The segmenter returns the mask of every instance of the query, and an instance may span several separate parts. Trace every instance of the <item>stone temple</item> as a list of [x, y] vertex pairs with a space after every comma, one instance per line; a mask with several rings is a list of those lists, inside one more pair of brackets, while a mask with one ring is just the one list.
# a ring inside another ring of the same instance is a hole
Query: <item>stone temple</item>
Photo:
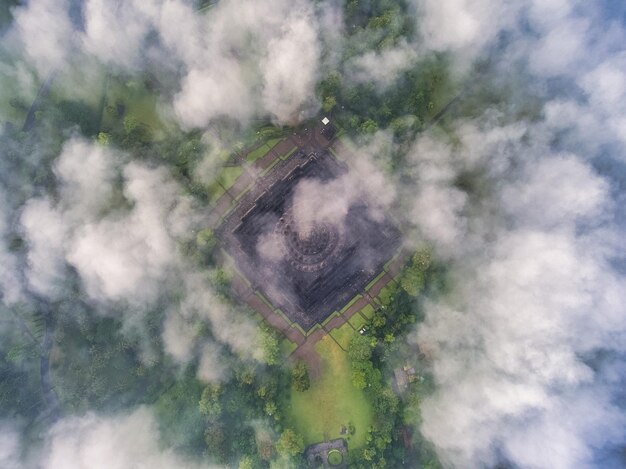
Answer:
[[[393, 256], [400, 243], [400, 232], [389, 219], [376, 220], [371, 217], [365, 201], [357, 201], [351, 205], [341, 227], [329, 222], [321, 222], [298, 228], [297, 217], [299, 208], [294, 205], [293, 193], [298, 183], [306, 179], [327, 182], [344, 174], [349, 169], [324, 149], [307, 154], [302, 150], [278, 164], [256, 182], [254, 187], [242, 198], [237, 207], [220, 226], [217, 233], [227, 251], [234, 259], [237, 266], [252, 285], [253, 289], [262, 293], [276, 309], [280, 309], [291, 321], [295, 322], [305, 331], [322, 322], [332, 313], [344, 306], [381, 272], [385, 263]], [[266, 256], [259, 247], [265, 239], [273, 239], [273, 254]]]

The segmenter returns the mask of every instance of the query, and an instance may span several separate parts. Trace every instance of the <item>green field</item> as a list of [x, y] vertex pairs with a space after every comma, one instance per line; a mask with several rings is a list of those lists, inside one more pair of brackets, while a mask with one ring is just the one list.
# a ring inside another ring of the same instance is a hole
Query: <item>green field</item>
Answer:
[[382, 289], [376, 299], [380, 304], [384, 305], [389, 303], [390, 299], [393, 295], [398, 289], [398, 284], [393, 281], [386, 286]]
[[217, 179], [208, 186], [207, 190], [210, 199], [214, 201], [224, 194], [226, 189], [227, 190], [232, 187], [237, 179], [243, 172], [243, 168], [238, 166], [233, 167], [224, 167], [221, 171]]
[[[361, 314], [357, 313], [349, 320], [349, 322], [354, 329], [358, 331], [361, 327], [367, 323], [367, 321]], [[368, 307], [371, 308], [370, 304]]]
[[158, 112], [157, 95], [155, 92], [147, 88], [146, 84], [139, 81], [133, 80], [125, 82], [120, 79], [115, 78], [111, 78], [108, 83], [105, 102], [102, 119], [102, 129], [108, 129], [113, 128], [122, 117], [118, 115], [117, 105], [123, 110], [123, 118], [133, 118], [147, 126], [151, 131], [154, 139], [158, 140], [164, 133], [164, 124]]
[[231, 188], [237, 179], [243, 172], [243, 168], [239, 167], [225, 167], [220, 174], [219, 179], [220, 184], [226, 189]]
[[350, 339], [354, 333], [354, 328], [347, 322], [339, 328], [331, 330], [330, 334], [341, 347], [345, 350], [347, 350], [349, 343]]
[[[350, 449], [361, 447], [365, 444], [368, 429], [372, 422], [372, 412], [363, 392], [355, 388], [351, 382], [351, 370], [347, 355], [329, 336], [325, 336], [315, 347], [322, 359], [322, 375], [319, 380], [312, 382], [310, 389], [304, 392], [298, 392], [292, 389], [288, 416], [291, 424], [303, 437], [306, 445], [342, 437], [348, 439]], [[341, 427], [350, 423], [355, 426], [355, 435], [349, 436], [340, 434]]]
[[[286, 338], [284, 338], [280, 343], [280, 348], [282, 353], [286, 356], [290, 355], [297, 347], [297, 346], [298, 345]], [[262, 316], [257, 314], [262, 321]]]
[[360, 315], [361, 314], [370, 320], [373, 315], [375, 311], [373, 306], [368, 304], [360, 311]]
[[276, 139], [271, 139], [266, 142], [262, 145], [256, 149], [247, 154], [246, 160], [249, 162], [253, 162], [260, 158], [264, 156], [277, 144], [283, 139], [281, 138], [274, 138]]
[[214, 181], [213, 183], [208, 186], [207, 190], [210, 200], [215, 201], [225, 193], [225, 191], [223, 187], [217, 182], [219, 181]]

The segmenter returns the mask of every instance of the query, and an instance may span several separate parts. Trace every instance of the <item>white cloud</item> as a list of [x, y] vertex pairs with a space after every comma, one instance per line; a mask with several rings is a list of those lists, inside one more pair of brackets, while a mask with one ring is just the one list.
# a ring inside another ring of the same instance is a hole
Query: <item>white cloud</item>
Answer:
[[594, 173], [591, 168], [572, 155], [560, 155], [541, 159], [530, 169], [528, 178], [513, 186], [505, 188], [503, 195], [503, 203], [510, 212], [515, 214], [515, 222], [549, 227], [562, 226], [584, 219], [598, 218], [606, 208], [609, 198], [607, 182]]
[[418, 226], [422, 235], [428, 240], [439, 245], [442, 250], [459, 243], [464, 233], [466, 224], [463, 218], [462, 213], [467, 198], [466, 194], [459, 190], [441, 185], [428, 185], [418, 190], [412, 207], [411, 218]]
[[588, 467], [594, 447], [621, 438], [626, 416], [611, 403], [610, 396], [593, 370], [581, 360], [581, 356], [605, 347], [624, 351], [623, 341], [625, 330], [621, 305], [626, 299], [621, 286], [624, 282], [606, 264], [587, 251], [585, 244], [568, 233], [547, 234], [533, 231], [501, 233], [491, 256], [486, 255], [469, 269], [459, 268], [462, 296], [461, 313], [442, 305], [429, 307], [426, 322], [420, 329], [419, 340], [437, 344], [434, 372], [439, 384], [439, 391], [423, 402], [423, 433], [439, 447], [442, 457], [462, 467], [493, 463], [498, 447], [509, 452], [504, 455], [523, 467]]
[[[496, 173], [499, 189], [494, 195], [500, 223], [493, 224], [483, 212], [469, 212], [468, 231], [454, 239], [453, 276], [455, 288], [451, 296], [427, 307], [427, 319], [418, 332], [417, 340], [434, 351], [433, 371], [440, 388], [422, 403], [422, 433], [436, 445], [443, 460], [457, 467], [474, 467], [497, 462], [498, 454], [525, 468], [592, 467], [595, 449], [623, 440], [626, 415], [612, 403], [611, 388], [605, 385], [603, 376], [582, 358], [602, 349], [625, 352], [626, 323], [622, 304], [626, 304], [625, 279], [611, 267], [610, 258], [618, 253], [607, 242], [616, 228], [605, 226], [612, 208], [608, 183], [576, 155], [550, 154], [550, 150], [537, 145], [525, 147], [512, 143], [513, 152], [508, 157], [515, 165], [500, 165], [505, 173]], [[435, 170], [424, 167], [426, 180], [449, 183], [461, 165], [442, 164], [450, 150], [429, 146]], [[482, 145], [482, 161], [498, 162], [500, 157], [488, 155], [502, 147], [503, 139], [499, 145]], [[473, 236], [473, 226], [491, 227], [484, 238]], [[482, 133], [476, 131], [471, 139], [466, 132], [465, 142], [477, 141]], [[428, 213], [440, 211], [446, 204], [432, 205]], [[516, 132], [500, 132], [516, 139]], [[532, 151], [535, 157], [527, 157], [523, 151]], [[463, 220], [450, 214], [450, 220]]]
[[202, 321], [207, 321], [211, 326], [212, 333], [217, 340], [245, 358], [258, 357], [259, 347], [257, 332], [257, 325], [254, 320], [237, 312], [235, 307], [219, 297], [214, 292], [205, 273], [192, 272], [185, 276], [185, 293], [181, 302], [176, 308], [176, 313], [180, 314], [183, 319], [191, 323]]
[[[319, 43], [317, 33], [317, 17], [307, 2], [244, 2], [233, 0], [217, 4], [209, 14], [202, 16], [194, 15], [190, 9], [175, 2], [165, 3], [156, 26], [166, 45], [181, 59], [186, 72], [181, 82], [180, 92], [174, 97], [174, 109], [182, 124], [191, 127], [204, 127], [213, 119], [225, 116], [245, 122], [254, 117], [269, 114], [282, 124], [296, 122], [316, 110], [314, 88], [318, 76], [319, 60]], [[181, 21], [171, 21], [172, 15]], [[266, 15], [270, 9], [274, 14]], [[185, 31], [179, 30], [185, 24]]]
[[9, 250], [5, 244], [5, 240], [8, 235], [8, 229], [5, 211], [6, 202], [3, 194], [0, 191], [0, 300], [5, 304], [9, 305], [21, 299], [23, 294], [21, 285], [18, 276], [19, 275], [17, 258]]
[[557, 75], [566, 72], [585, 58], [585, 42], [589, 26], [589, 22], [585, 20], [570, 20], [550, 27], [534, 46], [534, 51], [529, 57], [531, 70], [539, 75], [546, 76]]
[[27, 276], [29, 286], [36, 292], [43, 295], [54, 297], [59, 294], [65, 277], [64, 268], [64, 258], [68, 229], [61, 216], [53, 207], [49, 199], [31, 199], [24, 208], [20, 220], [28, 247], [27, 263], [28, 261]]
[[0, 466], [4, 469], [19, 469], [24, 467], [20, 457], [20, 435], [14, 427], [8, 423], [0, 421]]
[[174, 102], [174, 109], [178, 117], [183, 124], [192, 127], [205, 127], [211, 119], [223, 116], [228, 116], [236, 119], [247, 120], [254, 114], [255, 104], [255, 98], [249, 85], [244, 81], [243, 72], [239, 63], [235, 58], [222, 58], [219, 67], [211, 68], [211, 67], [191, 69], [182, 82], [180, 93], [176, 95]]
[[275, 117], [279, 123], [296, 123], [311, 112], [311, 104], [314, 100], [314, 88], [318, 78], [319, 58], [318, 40], [315, 28], [315, 20], [310, 11], [301, 11], [297, 10], [287, 18], [280, 35], [271, 39], [268, 44], [268, 53], [262, 65], [263, 83], [263, 89], [262, 96], [265, 107]]
[[179, 362], [184, 363], [188, 362], [192, 359], [194, 346], [197, 339], [197, 332], [194, 328], [193, 324], [189, 324], [178, 314], [172, 312], [167, 315], [163, 325], [162, 339], [165, 351]]
[[227, 375], [229, 368], [220, 350], [219, 346], [213, 343], [207, 342], [202, 346], [197, 374], [199, 380], [206, 382], [214, 382], [222, 380]]
[[245, 123], [256, 117], [271, 116], [280, 124], [295, 123], [317, 111], [315, 88], [320, 67], [320, 47], [318, 28], [326, 27], [336, 7], [332, 5], [315, 8], [305, 0], [290, 2], [285, 0], [249, 2], [241, 0], [227, 0], [214, 5], [207, 14], [198, 13], [192, 2], [181, 0], [159, 0], [122, 2], [114, 6], [102, 0], [89, 0], [84, 3], [84, 31], [76, 30], [69, 18], [69, 4], [46, 0], [34, 0], [26, 6], [18, 8], [13, 35], [22, 43], [27, 55], [42, 74], [69, 61], [70, 57], [78, 63], [87, 63], [86, 57], [95, 57], [106, 65], [112, 65], [123, 71], [134, 72], [157, 62], [161, 69], [173, 71], [178, 77], [173, 85], [173, 109], [182, 125], [188, 127], [205, 127], [213, 120], [226, 117]]
[[59, 157], [56, 161], [53, 170], [56, 176], [62, 184], [60, 189], [62, 201], [77, 219], [91, 219], [98, 215], [105, 208], [112, 191], [114, 179], [116, 175], [116, 168], [120, 163], [119, 155], [107, 147], [95, 146], [87, 141], [75, 138], [66, 142]]
[[476, 57], [483, 47], [493, 41], [499, 32], [513, 25], [521, 3], [515, 2], [504, 2], [489, 0], [426, 0], [414, 2], [418, 15], [418, 29], [423, 39], [421, 46], [428, 50], [463, 52], [457, 58], [457, 62], [462, 62]]
[[16, 9], [14, 15], [14, 32], [24, 48], [25, 55], [30, 58], [36, 67], [40, 75], [45, 75], [66, 61], [73, 45], [73, 28], [68, 13], [68, 4], [66, 0], [33, 0]]
[[89, 0], [84, 3], [84, 14], [85, 30], [81, 37], [85, 51], [98, 57], [101, 61], [129, 69], [134, 68], [140, 62], [142, 51], [146, 46], [145, 39], [151, 27], [150, 19], [140, 4], [149, 5], [154, 2], [121, 2], [114, 4], [105, 0]]
[[179, 468], [184, 469], [207, 469], [212, 466], [188, 460], [177, 454], [171, 449], [162, 447], [159, 441], [157, 423], [150, 409], [142, 406], [130, 414], [111, 417], [104, 417], [91, 413], [81, 417], [72, 417], [66, 418], [55, 425], [48, 436], [47, 447], [42, 458], [41, 468], [46, 469], [140, 469], [144, 468], [159, 469]]
[[85, 282], [87, 291], [93, 298], [147, 302], [156, 299], [160, 282], [164, 279], [168, 269], [176, 263], [176, 246], [168, 230], [168, 214], [176, 202], [178, 188], [169, 178], [165, 170], [150, 169], [132, 162], [124, 169], [126, 198], [134, 205], [128, 213], [114, 213], [101, 220], [86, 224], [77, 228], [68, 251], [67, 259], [78, 271]]
[[419, 55], [415, 44], [409, 44], [403, 40], [399, 45], [392, 48], [387, 48], [381, 51], [369, 51], [362, 55], [356, 57], [347, 64], [347, 72], [351, 80], [360, 83], [367, 83], [374, 82], [382, 91], [392, 85], [400, 73], [414, 66]]

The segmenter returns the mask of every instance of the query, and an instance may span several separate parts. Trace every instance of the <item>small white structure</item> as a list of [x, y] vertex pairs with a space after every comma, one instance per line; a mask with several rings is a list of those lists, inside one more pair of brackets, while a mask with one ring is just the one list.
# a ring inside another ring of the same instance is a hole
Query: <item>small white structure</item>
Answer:
[[331, 121], [326, 117], [325, 117], [320, 121], [324, 124], [322, 125], [329, 125], [327, 124]]

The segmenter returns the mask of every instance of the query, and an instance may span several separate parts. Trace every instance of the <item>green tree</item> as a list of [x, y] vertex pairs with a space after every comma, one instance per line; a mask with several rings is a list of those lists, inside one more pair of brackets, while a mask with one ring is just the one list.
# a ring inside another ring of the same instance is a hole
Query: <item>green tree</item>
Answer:
[[302, 436], [298, 434], [292, 429], [287, 428], [281, 435], [276, 444], [276, 449], [279, 454], [283, 456], [295, 457], [303, 453], [304, 449], [304, 441]]
[[323, 111], [327, 113], [329, 112], [336, 106], [337, 102], [335, 97], [333, 96], [328, 96], [324, 98], [322, 106]]
[[421, 292], [424, 286], [424, 273], [418, 268], [411, 266], [405, 271], [400, 280], [400, 285], [409, 295], [416, 296]]
[[307, 366], [303, 361], [299, 361], [292, 370], [292, 383], [296, 391], [302, 392], [310, 388], [310, 380]]
[[196, 244], [198, 248], [203, 255], [207, 257], [211, 256], [217, 244], [217, 240], [212, 229], [203, 229], [198, 232], [196, 238]]
[[412, 257], [410, 264], [406, 269], [400, 280], [400, 285], [409, 295], [416, 296], [423, 290], [425, 282], [425, 275], [431, 263], [431, 255], [429, 250], [425, 249], [416, 252]]
[[279, 421], [281, 418], [281, 416], [278, 405], [273, 401], [267, 401], [264, 406], [264, 410], [267, 415], [271, 417], [276, 421]]
[[132, 148], [148, 146], [153, 138], [149, 127], [132, 116], [125, 116], [123, 123], [124, 134], [122, 138], [122, 142], [123, 146]]
[[263, 359], [267, 365], [273, 365], [277, 364], [280, 356], [280, 349], [279, 342], [274, 332], [270, 330], [266, 327], [260, 328], [260, 340], [263, 353]]
[[249, 386], [254, 382], [255, 378], [255, 371], [252, 367], [248, 366], [244, 366], [235, 370], [235, 376], [240, 387]]
[[231, 279], [231, 274], [222, 268], [217, 268], [211, 272], [211, 280], [215, 288], [216, 292], [220, 294], [225, 297], [228, 297], [230, 291]]
[[221, 463], [225, 463], [228, 458], [227, 442], [224, 425], [220, 423], [216, 423], [207, 427], [205, 434], [205, 441], [208, 453], [213, 456]]
[[101, 146], [105, 146], [109, 145], [109, 134], [105, 132], [99, 132], [96, 138], [96, 140], [97, 144]]
[[218, 417], [222, 410], [222, 407], [220, 401], [220, 397], [222, 393], [221, 385], [217, 384], [209, 384], [203, 389], [199, 404], [200, 412], [204, 415], [210, 418], [214, 418]]
[[364, 134], [373, 134], [378, 130], [378, 126], [376, 122], [375, 121], [371, 119], [367, 119], [367, 120], [363, 122], [360, 126], [359, 131]]
[[352, 361], [365, 361], [369, 360], [372, 354], [372, 345], [369, 337], [363, 336], [359, 334], [354, 334], [351, 339], [348, 350], [348, 355]]
[[254, 469], [255, 465], [255, 462], [251, 456], [247, 455], [245, 455], [240, 459], [238, 469]]
[[363, 389], [367, 386], [366, 377], [364, 370], [358, 368], [354, 368], [352, 371], [351, 376], [352, 385], [358, 389]]

